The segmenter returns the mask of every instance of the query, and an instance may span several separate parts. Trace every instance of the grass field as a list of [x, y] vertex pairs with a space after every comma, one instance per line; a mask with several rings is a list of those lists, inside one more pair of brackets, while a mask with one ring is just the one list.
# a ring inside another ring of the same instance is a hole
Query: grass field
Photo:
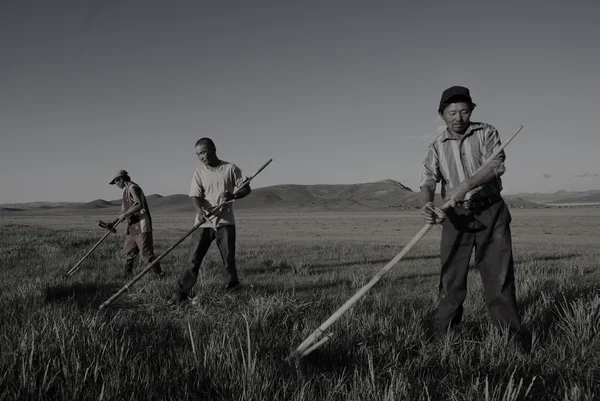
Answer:
[[[429, 341], [427, 335], [436, 298], [439, 265], [438, 250], [440, 227], [434, 227], [419, 244], [350, 311], [331, 327], [334, 338], [305, 359], [299, 369], [291, 369], [282, 361], [292, 350], [401, 250], [423, 225], [417, 212], [278, 215], [238, 213], [237, 261], [243, 287], [233, 294], [222, 291], [222, 268], [215, 245], [211, 248], [195, 291], [197, 303], [178, 310], [165, 305], [181, 268], [186, 264], [188, 239], [163, 260], [164, 280], [145, 275], [131, 291], [102, 312], [97, 307], [125, 284], [119, 257], [124, 232], [109, 236], [71, 279], [61, 277], [104, 233], [96, 224], [98, 216], [44, 217], [0, 217], [0, 320], [0, 400], [514, 400], [600, 400], [600, 247], [598, 241], [600, 209], [567, 209], [513, 210], [513, 237], [516, 266], [518, 300], [525, 324], [536, 333], [532, 354], [522, 353], [487, 317], [478, 271], [471, 270], [462, 330], [452, 333], [444, 344]], [[191, 228], [192, 215], [155, 216], [155, 240], [159, 254]]]

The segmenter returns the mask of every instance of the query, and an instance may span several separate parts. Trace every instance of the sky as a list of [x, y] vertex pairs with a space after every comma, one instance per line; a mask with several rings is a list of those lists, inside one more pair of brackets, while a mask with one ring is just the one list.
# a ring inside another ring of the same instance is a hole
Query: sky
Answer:
[[600, 189], [600, 139], [598, 124], [600, 85], [599, 72], [600, 5], [591, 1], [392, 1], [347, 1], [51, 0], [0, 0], [0, 136], [0, 203], [118, 199], [121, 191], [108, 183], [117, 169], [126, 169], [147, 194], [187, 193], [197, 161], [193, 144], [201, 137], [214, 139], [219, 158], [236, 164], [249, 176], [271, 157], [274, 161], [253, 182], [253, 188], [279, 184], [343, 184], [395, 179], [418, 192], [424, 152], [443, 122], [436, 113], [442, 91], [452, 85], [468, 86], [477, 106], [471, 119], [494, 125], [504, 140], [521, 124], [524, 128], [506, 149], [506, 172], [503, 177], [504, 193]]

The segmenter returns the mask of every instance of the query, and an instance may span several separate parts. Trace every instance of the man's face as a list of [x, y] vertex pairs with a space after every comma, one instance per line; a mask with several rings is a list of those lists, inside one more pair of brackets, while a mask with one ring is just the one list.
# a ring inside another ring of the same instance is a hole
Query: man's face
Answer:
[[442, 118], [445, 122], [449, 130], [455, 133], [459, 134], [463, 134], [467, 130], [470, 121], [470, 117], [472, 112], [469, 104], [465, 102], [458, 102], [456, 103], [452, 103], [448, 106], [446, 108], [441, 115]]
[[123, 189], [125, 186], [123, 179], [120, 177], [119, 177], [115, 179], [115, 184], [118, 188]]
[[212, 149], [209, 145], [203, 144], [199, 144], [201, 145], [196, 146], [196, 153], [199, 159], [202, 163], [206, 165], [215, 163], [218, 159], [217, 158], [215, 149]]

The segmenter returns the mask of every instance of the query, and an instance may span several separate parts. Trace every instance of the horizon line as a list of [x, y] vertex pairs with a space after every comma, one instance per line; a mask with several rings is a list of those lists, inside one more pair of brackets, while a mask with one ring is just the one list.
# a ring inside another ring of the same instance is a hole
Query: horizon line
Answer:
[[[419, 193], [419, 191], [413, 191], [410, 187], [403, 184], [399, 181], [391, 178], [381, 179], [383, 180], [345, 184], [297, 184], [289, 183], [277, 184], [255, 187], [252, 189], [259, 189], [266, 188], [289, 185], [298, 186], [345, 186], [371, 184], [387, 181], [392, 181], [398, 183], [409, 190], [414, 193]], [[64, 203], [83, 204], [98, 201], [115, 202], [121, 199], [108, 200], [101, 198], [91, 200], [85, 201], [70, 201], [66, 200], [56, 201], [49, 201], [41, 200], [17, 202], [10, 202], [0, 203], [0, 205], [15, 205], [37, 203]], [[553, 192], [541, 192], [537, 191], [531, 192], [513, 192], [501, 193], [502, 196], [515, 196], [523, 194], [533, 195], [535, 194], [552, 195], [561, 192], [571, 193], [576, 192], [582, 193], [581, 192], [600, 191], [600, 189], [590, 189], [578, 191], [569, 191], [561, 189]], [[155, 196], [166, 197], [180, 195], [187, 195], [182, 192], [178, 193], [173, 193], [166, 195], [158, 193], [147, 194], [146, 197]], [[440, 195], [440, 193], [436, 191], [436, 195]]]

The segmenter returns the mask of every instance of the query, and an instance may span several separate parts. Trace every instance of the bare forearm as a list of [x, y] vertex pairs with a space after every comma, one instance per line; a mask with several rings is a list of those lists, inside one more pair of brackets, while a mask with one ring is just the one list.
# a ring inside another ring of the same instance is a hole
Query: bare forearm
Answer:
[[205, 208], [209, 208], [211, 205], [204, 198], [196, 197], [192, 197], [192, 203], [195, 209], [198, 213], [202, 213], [203, 209]]
[[138, 212], [142, 209], [142, 205], [139, 203], [134, 203], [126, 212], [122, 214], [124, 217], [128, 217]]
[[420, 196], [421, 204], [422, 206], [428, 203], [429, 202], [433, 202], [434, 198], [434, 189], [428, 185], [424, 185], [419, 189], [421, 189]]
[[243, 187], [236, 192], [235, 193], [235, 198], [237, 199], [241, 199], [247, 196], [251, 193], [251, 189], [249, 185], [244, 187]]
[[195, 209], [198, 213], [201, 213], [202, 211], [202, 206], [201, 201], [202, 199], [198, 197], [193, 197], [192, 199], [192, 203]]
[[490, 181], [496, 177], [495, 169], [493, 165], [487, 165], [471, 177], [466, 180], [465, 179], [465, 183], [470, 190], [480, 186]]

